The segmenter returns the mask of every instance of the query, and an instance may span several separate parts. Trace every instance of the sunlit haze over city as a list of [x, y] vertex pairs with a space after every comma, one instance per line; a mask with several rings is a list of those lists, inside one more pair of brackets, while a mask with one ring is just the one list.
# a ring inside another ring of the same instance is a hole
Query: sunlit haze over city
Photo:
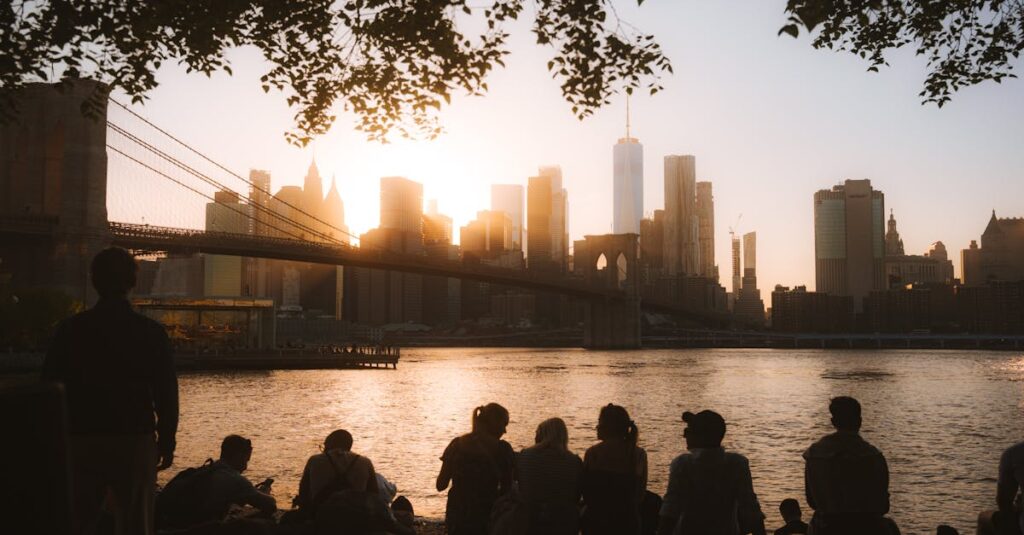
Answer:
[[[620, 17], [657, 36], [676, 73], [663, 78], [664, 90], [653, 96], [638, 94], [631, 99], [632, 133], [644, 146], [644, 213], [663, 208], [663, 156], [686, 153], [696, 157], [697, 180], [714, 183], [716, 260], [727, 287], [730, 226], [738, 233], [758, 232], [760, 286], [769, 289], [776, 284], [814, 286], [813, 193], [851, 179], [866, 179], [885, 194], [885, 212], [894, 211], [908, 254], [923, 254], [932, 242], [944, 241], [959, 274], [958, 252], [979, 236], [994, 209], [1002, 217], [1024, 213], [1024, 84], [1014, 79], [967, 88], [943, 108], [920, 104], [919, 92], [925, 73], [925, 64], [909, 50], [890, 55], [891, 67], [869, 74], [866, 62], [850, 55], [812, 49], [806, 37], [776, 36], [784, 21], [783, 2], [687, 2], [648, 0], [639, 10], [634, 2], [618, 2]], [[626, 99], [620, 96], [590, 119], [576, 120], [544, 66], [551, 52], [534, 44], [527, 19], [512, 26], [511, 56], [488, 80], [490, 91], [483, 97], [456, 96], [440, 113], [444, 133], [433, 140], [410, 140], [394, 135], [389, 145], [367, 141], [350, 114], [341, 112], [331, 131], [301, 149], [288, 144], [282, 134], [294, 125], [283, 94], [261, 92], [259, 78], [269, 68], [253, 48], [229, 52], [233, 74], [186, 74], [181, 66], [166, 65], [157, 72], [159, 85], [145, 105], [133, 108], [240, 174], [261, 168], [271, 172], [273, 192], [286, 185], [300, 185], [314, 157], [327, 189], [334, 174], [344, 203], [346, 223], [356, 235], [378, 226], [380, 177], [399, 175], [424, 184], [424, 200], [437, 199], [440, 211], [452, 217], [456, 229], [490, 206], [491, 183], [525, 184], [541, 165], [560, 165], [568, 194], [570, 239], [611, 232], [613, 144], [625, 135]], [[148, 223], [202, 228], [203, 204], [153, 208], [128, 200], [110, 203], [111, 219], [138, 221], [142, 210]], [[124, 194], [112, 177], [111, 199]]]

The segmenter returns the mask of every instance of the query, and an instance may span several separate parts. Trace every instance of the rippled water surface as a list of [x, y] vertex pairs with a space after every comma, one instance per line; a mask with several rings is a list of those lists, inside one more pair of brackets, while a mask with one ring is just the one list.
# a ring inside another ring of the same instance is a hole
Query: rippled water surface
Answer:
[[506, 438], [517, 450], [531, 444], [535, 426], [546, 417], [561, 416], [570, 427], [571, 449], [581, 454], [594, 440], [598, 408], [609, 402], [625, 405], [637, 423], [651, 462], [649, 489], [660, 494], [665, 490], [669, 461], [682, 450], [681, 411], [713, 408], [729, 422], [725, 446], [749, 456], [756, 489], [771, 527], [778, 527], [778, 503], [787, 496], [803, 500], [803, 449], [830, 429], [827, 402], [835, 395], [853, 395], [864, 404], [864, 436], [885, 453], [891, 469], [892, 514], [906, 533], [933, 533], [939, 523], [948, 523], [965, 533], [972, 532], [977, 511], [993, 505], [996, 468], [1001, 449], [1024, 438], [1024, 356], [1019, 353], [895, 351], [662, 350], [619, 352], [519, 349], [407, 349], [397, 370], [283, 371], [186, 374], [181, 377], [182, 415], [175, 471], [216, 455], [221, 437], [235, 432], [253, 438], [255, 450], [248, 475], [254, 481], [274, 476], [277, 498], [291, 501], [305, 461], [329, 431], [342, 426], [355, 435], [355, 450], [365, 455], [413, 501], [419, 515], [443, 517], [445, 495], [433, 491], [441, 453], [450, 439], [468, 430], [473, 407], [494, 400], [509, 408], [512, 420]]

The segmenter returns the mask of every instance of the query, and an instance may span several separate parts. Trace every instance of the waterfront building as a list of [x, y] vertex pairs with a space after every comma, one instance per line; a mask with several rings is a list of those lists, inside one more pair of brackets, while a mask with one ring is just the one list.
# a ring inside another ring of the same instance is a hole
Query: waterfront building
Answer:
[[[242, 295], [243, 267], [242, 257], [215, 254], [203, 255], [203, 296], [212, 296], [236, 297]], [[222, 232], [240, 234], [245, 234], [249, 231], [248, 207], [242, 203], [237, 192], [223, 190], [214, 193], [214, 201], [206, 204], [205, 230], [212, 232]]]
[[916, 283], [884, 290], [873, 290], [865, 301], [864, 314], [864, 329], [868, 332], [904, 333], [917, 332], [959, 332], [963, 331], [956, 324], [955, 286], [947, 283]]
[[948, 258], [945, 246], [941, 241], [933, 243], [924, 255], [909, 255], [905, 254], [904, 244], [898, 233], [896, 220], [891, 210], [887, 226], [887, 231], [885, 237], [885, 246], [886, 252], [885, 259], [886, 289], [903, 288], [910, 284], [950, 284], [954, 281], [953, 264]]
[[869, 180], [846, 180], [843, 184], [835, 186], [830, 190], [820, 190], [814, 194], [816, 280], [816, 291], [836, 295], [853, 297], [855, 310], [861, 312], [864, 299], [872, 290], [885, 289], [884, 194], [872, 188]]
[[968, 332], [996, 334], [1024, 334], [1024, 280], [1008, 281], [994, 280], [982, 285], [956, 287], [957, 318], [960, 328]]
[[633, 233], [640, 234], [640, 222], [643, 216], [643, 183], [644, 179], [643, 162], [643, 147], [636, 138], [630, 137], [628, 110], [627, 113], [626, 136], [618, 140], [613, 149], [613, 233], [618, 234]]
[[970, 286], [984, 285], [990, 281], [1013, 281], [1024, 280], [1024, 218], [998, 218], [993, 209], [992, 215], [981, 237], [981, 246], [972, 240], [970, 249], [962, 250], [962, 276], [964, 284]]
[[772, 330], [779, 332], [804, 333], [847, 333], [855, 330], [853, 298], [849, 296], [838, 296], [817, 292], [808, 292], [805, 286], [797, 286], [792, 289], [778, 284], [772, 294]]
[[514, 184], [491, 184], [491, 210], [504, 212], [510, 216], [512, 227], [512, 250], [523, 250], [525, 237], [523, 228], [524, 218], [524, 189], [522, 185]]
[[699, 255], [698, 244], [699, 222], [696, 211], [696, 182], [695, 157], [691, 155], [671, 155], [664, 158], [665, 225], [664, 240], [664, 265], [666, 273], [670, 275], [681, 273], [694, 276], [699, 274]]
[[695, 207], [698, 223], [699, 276], [718, 280], [719, 272], [715, 261], [714, 218], [714, 201], [712, 191], [712, 183], [707, 181], [696, 182], [696, 194]]

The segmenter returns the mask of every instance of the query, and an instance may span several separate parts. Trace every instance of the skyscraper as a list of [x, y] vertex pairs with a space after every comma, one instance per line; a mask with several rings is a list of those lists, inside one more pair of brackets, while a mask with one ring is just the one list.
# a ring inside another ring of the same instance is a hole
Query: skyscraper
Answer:
[[256, 235], [269, 235], [268, 223], [272, 225], [275, 218], [270, 217], [267, 212], [270, 202], [271, 174], [267, 171], [263, 170], [251, 169], [249, 176], [250, 185], [248, 209], [249, 216], [248, 225], [248, 233]]
[[551, 244], [550, 248], [551, 261], [560, 270], [565, 270], [567, 266], [569, 241], [568, 236], [568, 195], [567, 190], [563, 188], [561, 167], [557, 166], [540, 166], [539, 171], [539, 176], [549, 178], [551, 186], [551, 207], [550, 228]]
[[529, 269], [549, 269], [553, 263], [552, 248], [552, 231], [552, 179], [548, 176], [529, 177], [527, 192], [527, 261]]
[[428, 210], [423, 217], [423, 235], [425, 244], [452, 244], [453, 225], [452, 218], [438, 212], [438, 203], [436, 199], [431, 199], [428, 204]]
[[345, 220], [344, 204], [337, 189], [336, 182], [336, 177], [332, 175], [331, 185], [327, 195], [323, 202], [322, 207], [321, 219], [324, 220], [323, 231], [333, 239], [342, 243], [347, 244], [350, 242], [350, 238]]
[[423, 185], [403, 177], [383, 177], [380, 181], [380, 228], [387, 229], [395, 229], [409, 234], [409, 238], [414, 242], [418, 240], [422, 246], [423, 228]]
[[514, 184], [492, 184], [491, 189], [491, 210], [504, 212], [510, 216], [512, 227], [512, 250], [520, 250], [524, 249], [523, 238], [524, 198], [524, 189], [522, 185]]
[[[243, 270], [242, 257], [210, 254], [204, 256], [204, 296], [242, 296], [242, 282]], [[238, 193], [232, 191], [224, 190], [215, 192], [213, 202], [207, 203], [205, 227], [207, 231], [245, 234], [248, 230], [247, 206], [241, 203]]]
[[[743, 235], [743, 271], [742, 286], [734, 301], [734, 314], [758, 326], [763, 325], [765, 318], [764, 304], [757, 287], [756, 270], [756, 232], [751, 232]], [[738, 240], [734, 240], [734, 248], [738, 244]]]
[[666, 221], [664, 237], [665, 241], [664, 251], [666, 272], [670, 275], [681, 273], [688, 275], [699, 275], [699, 252], [697, 247], [699, 226], [695, 205], [696, 201], [695, 157], [691, 155], [671, 155], [664, 158], [664, 180]]
[[742, 275], [741, 268], [741, 244], [740, 239], [733, 234], [731, 238], [732, 264], [732, 284], [731, 289], [734, 299], [738, 294], [738, 293], [741, 288], [741, 279]]
[[[744, 279], [750, 278], [756, 285], [756, 232], [750, 232], [743, 235], [743, 259], [744, 263], [743, 268]], [[745, 279], [744, 286], [748, 286], [747, 285]]]
[[897, 230], [897, 224], [892, 210], [890, 210], [890, 217], [887, 223], [887, 230], [885, 236], [885, 252], [886, 256], [891, 256], [904, 255], [905, 251], [903, 242]]
[[711, 278], [717, 281], [719, 277], [718, 269], [715, 262], [714, 227], [714, 203], [712, 191], [712, 182], [696, 182], [696, 197], [695, 206], [698, 222], [699, 275], [706, 278]]
[[[323, 184], [315, 160], [312, 160], [304, 179], [302, 203], [301, 208], [306, 214], [299, 220], [308, 227], [321, 233], [325, 232], [322, 223], [316, 220], [323, 220]], [[320, 236], [304, 231], [305, 238], [320, 241], [324, 238]]]
[[859, 312], [863, 307], [863, 299], [873, 290], [885, 289], [885, 270], [884, 265], [885, 247], [884, 194], [880, 191], [872, 189], [870, 180], [860, 180], [846, 180], [844, 184], [835, 186], [830, 190], [821, 190], [814, 194], [816, 279], [816, 290], [828, 294], [853, 297], [855, 310]]
[[640, 234], [640, 221], [643, 216], [643, 147], [636, 138], [630, 137], [630, 129], [628, 105], [627, 100], [626, 136], [619, 139], [617, 143], [613, 148], [613, 233], [619, 234], [628, 233]]

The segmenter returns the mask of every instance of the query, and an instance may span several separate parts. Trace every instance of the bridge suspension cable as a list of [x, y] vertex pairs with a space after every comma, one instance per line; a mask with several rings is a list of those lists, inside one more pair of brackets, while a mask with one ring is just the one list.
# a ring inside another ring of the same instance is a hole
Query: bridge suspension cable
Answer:
[[[124, 110], [145, 124], [197, 156], [246, 184], [257, 191], [272, 197], [272, 193], [214, 160], [185, 142], [150, 121], [124, 104], [109, 96], [108, 100]], [[282, 204], [317, 223], [321, 224], [334, 231], [359, 241], [359, 236], [342, 229], [282, 199], [278, 199]]]
[[[206, 175], [146, 142], [113, 122], [108, 121], [108, 126], [111, 130], [133, 142], [153, 154], [188, 173], [206, 183], [222, 190], [229, 189], [226, 185]], [[246, 205], [281, 221], [328, 242], [339, 241], [331, 236], [306, 225], [299, 221], [285, 216], [276, 211], [247, 199]], [[189, 187], [152, 167], [147, 165], [136, 159], [129, 156], [121, 150], [113, 149], [117, 152], [155, 172], [161, 176], [198, 193], [194, 188]], [[259, 221], [249, 213], [246, 217], [254, 221]], [[304, 238], [291, 233], [287, 233], [300, 239]], [[210, 196], [200, 193], [204, 197], [213, 200]], [[275, 230], [283, 231], [275, 226]]]
[[[209, 200], [214, 201], [214, 197], [195, 188], [155, 168], [117, 148], [108, 144], [107, 148], [113, 151], [160, 176], [169, 180]], [[270, 228], [299, 240], [305, 241], [303, 237], [271, 224], [264, 222]], [[256, 220], [253, 216], [246, 211], [237, 209], [225, 204], [226, 208], [242, 215], [247, 218]]]

